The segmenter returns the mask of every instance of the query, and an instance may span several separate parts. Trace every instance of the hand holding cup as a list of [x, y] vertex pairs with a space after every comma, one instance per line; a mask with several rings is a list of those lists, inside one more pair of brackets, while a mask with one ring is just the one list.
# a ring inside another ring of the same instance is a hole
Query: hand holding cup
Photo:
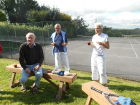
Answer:
[[91, 44], [91, 42], [86, 43], [90, 46]]

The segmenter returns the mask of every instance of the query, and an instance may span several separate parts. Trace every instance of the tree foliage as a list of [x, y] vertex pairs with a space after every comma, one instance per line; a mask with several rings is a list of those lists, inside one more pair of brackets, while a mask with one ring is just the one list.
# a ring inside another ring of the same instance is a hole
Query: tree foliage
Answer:
[[0, 21], [6, 21], [7, 19], [6, 20], [6, 15], [2, 12], [0, 10]]
[[33, 22], [48, 21], [71, 21], [71, 16], [67, 15], [69, 14], [62, 13], [58, 10], [60, 9], [55, 8], [51, 9], [47, 8], [48, 9], [44, 8], [46, 9], [36, 10], [32, 10], [27, 12], [27, 21], [29, 22]]
[[26, 22], [26, 15], [27, 11], [31, 10], [32, 9], [37, 10], [35, 9], [39, 9], [39, 7], [38, 3], [34, 0], [1, 0], [0, 3], [0, 7], [6, 14], [8, 18], [9, 22], [14, 23], [21, 23]]
[[77, 17], [76, 19], [72, 20], [72, 22], [75, 28], [75, 34], [79, 34], [84, 35], [88, 32], [87, 27], [89, 27], [85, 24], [85, 20], [83, 18]]
[[51, 8], [48, 6], [39, 6], [37, 2], [38, 1], [32, 0], [1, 0], [0, 3], [0, 9], [1, 9], [5, 12], [6, 16], [8, 19], [10, 23], [28, 23], [37, 26], [43, 27], [47, 24], [49, 25], [53, 25], [57, 23], [60, 23], [63, 27], [63, 29], [70, 33], [70, 36], [73, 36], [79, 34], [83, 34], [87, 33], [87, 26], [83, 18], [77, 17], [76, 19], [72, 20], [71, 16], [65, 13], [59, 12], [61, 11], [57, 8]]

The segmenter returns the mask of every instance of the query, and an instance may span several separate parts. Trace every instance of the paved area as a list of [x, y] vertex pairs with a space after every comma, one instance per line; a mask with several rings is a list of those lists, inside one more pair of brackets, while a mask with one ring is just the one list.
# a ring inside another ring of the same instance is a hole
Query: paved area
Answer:
[[[116, 38], [109, 38], [110, 44], [110, 49], [108, 50], [106, 50], [106, 55], [107, 73], [110, 75], [126, 78], [134, 80], [140, 81], [140, 38], [134, 38], [130, 37], [118, 38], [114, 37]], [[90, 72], [91, 71], [90, 66], [90, 60], [92, 49], [91, 47], [87, 46], [87, 42], [92, 39], [90, 38], [92, 37], [87, 37], [77, 40], [69, 41], [68, 50], [69, 59], [70, 63], [70, 67], [73, 69], [81, 70]], [[54, 65], [54, 58], [51, 53], [51, 46], [48, 46], [44, 48], [45, 56], [45, 63], [49, 64]]]

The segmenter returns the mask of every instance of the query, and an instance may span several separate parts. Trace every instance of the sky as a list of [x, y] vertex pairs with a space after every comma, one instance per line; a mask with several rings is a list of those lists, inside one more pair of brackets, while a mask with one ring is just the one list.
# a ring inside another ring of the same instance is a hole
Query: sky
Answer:
[[72, 16], [73, 19], [79, 16], [84, 19], [89, 26], [90, 27], [92, 28], [93, 27], [95, 22], [97, 22], [101, 23], [105, 26], [115, 28], [126, 28], [124, 29], [131, 28], [140, 28], [140, 0], [35, 0], [40, 4], [38, 5], [43, 5], [48, 6], [52, 8], [59, 8], [60, 12], [66, 13]]

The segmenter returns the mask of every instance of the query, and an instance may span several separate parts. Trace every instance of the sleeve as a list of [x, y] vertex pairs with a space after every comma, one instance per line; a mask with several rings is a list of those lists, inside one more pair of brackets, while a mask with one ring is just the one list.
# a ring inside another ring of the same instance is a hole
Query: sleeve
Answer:
[[40, 53], [39, 51], [40, 55], [39, 60], [38, 62], [41, 67], [42, 64], [44, 59], [44, 55], [43, 50], [41, 45], [39, 45], [39, 49]]
[[109, 41], [108, 40], [108, 35], [106, 33], [105, 42]]
[[25, 58], [24, 53], [24, 45], [21, 45], [19, 51], [19, 62], [22, 68], [25, 70], [26, 68]]

